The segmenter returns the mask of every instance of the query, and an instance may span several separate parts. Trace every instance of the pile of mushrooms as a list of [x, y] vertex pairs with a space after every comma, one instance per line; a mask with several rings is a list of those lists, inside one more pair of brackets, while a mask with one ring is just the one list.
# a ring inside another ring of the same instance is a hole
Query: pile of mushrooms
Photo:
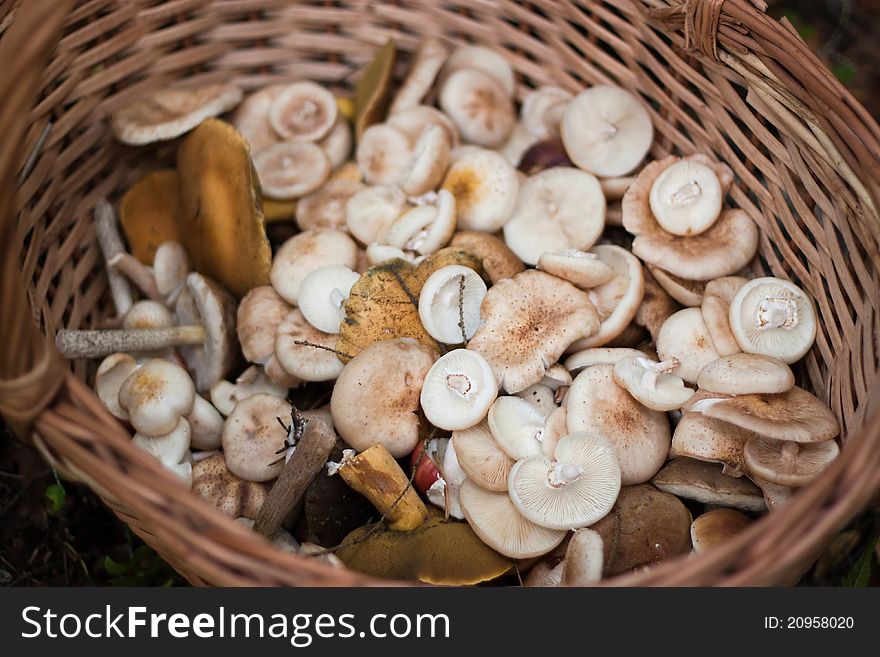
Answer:
[[[135, 442], [177, 474], [204, 500], [286, 549], [379, 576], [446, 584], [474, 584], [493, 580], [539, 586], [584, 585], [678, 555], [712, 549], [808, 484], [837, 456], [839, 425], [829, 407], [796, 383], [796, 364], [812, 348], [818, 324], [813, 303], [804, 289], [785, 279], [752, 276], [760, 229], [745, 210], [731, 206], [732, 169], [702, 153], [648, 160], [655, 139], [650, 111], [637, 94], [604, 84], [578, 92], [540, 86], [515, 103], [516, 75], [503, 54], [478, 46], [453, 47], [434, 38], [422, 42], [399, 85], [393, 85], [395, 45], [385, 44], [361, 76], [353, 101], [311, 80], [274, 84], [245, 96], [230, 87], [164, 90], [113, 116], [114, 134], [129, 145], [180, 137], [176, 166], [139, 181], [120, 201], [120, 223], [131, 252], [127, 253], [110, 204], [99, 205], [95, 222], [118, 315], [114, 326], [87, 332], [59, 332], [58, 343], [69, 357], [101, 357], [95, 388], [111, 413], [132, 426]], [[270, 239], [267, 222], [288, 226], [284, 239]], [[237, 106], [229, 124], [216, 117]]]

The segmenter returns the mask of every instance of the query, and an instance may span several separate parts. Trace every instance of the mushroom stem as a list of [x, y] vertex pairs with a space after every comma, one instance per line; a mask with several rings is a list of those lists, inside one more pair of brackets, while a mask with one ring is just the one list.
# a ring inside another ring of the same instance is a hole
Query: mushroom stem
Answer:
[[577, 481], [583, 473], [582, 468], [576, 464], [568, 463], [557, 463], [549, 475], [549, 485], [554, 488], [559, 488]]
[[673, 357], [668, 360], [655, 363], [647, 359], [640, 358], [636, 360], [640, 366], [646, 370], [642, 377], [642, 386], [653, 392], [656, 391], [657, 380], [660, 374], [671, 374], [674, 370], [680, 366], [679, 358]]
[[57, 348], [67, 358], [98, 358], [117, 352], [133, 353], [155, 351], [170, 347], [185, 345], [201, 345], [205, 340], [205, 331], [202, 325], [187, 325], [164, 328], [97, 330], [58, 330], [55, 341]]
[[794, 328], [798, 322], [797, 304], [794, 300], [782, 297], [768, 297], [763, 299], [758, 306], [756, 312], [756, 322], [759, 329]]
[[282, 523], [292, 512], [296, 515], [309, 486], [327, 461], [336, 442], [335, 432], [324, 420], [317, 416], [306, 420], [294, 406], [292, 413], [292, 425], [290, 429], [293, 435], [294, 449], [260, 509], [253, 526], [255, 532], [270, 539], [275, 536]]
[[159, 291], [152, 273], [142, 262], [127, 252], [119, 252], [109, 259], [107, 263], [109, 268], [122, 274], [133, 283], [151, 300], [161, 303], [166, 305], [166, 300]]
[[353, 489], [367, 497], [370, 501], [383, 516], [390, 530], [409, 531], [421, 526], [429, 517], [429, 512], [399, 465], [387, 449], [382, 445], [377, 443], [358, 455], [343, 463], [338, 471], [343, 480]]
[[110, 265], [111, 259], [118, 254], [125, 253], [125, 248], [118, 230], [117, 218], [113, 209], [109, 202], [102, 198], [97, 202], [94, 212], [94, 220], [97, 239], [107, 267], [108, 280], [113, 301], [118, 315], [122, 316], [129, 310], [133, 303], [133, 299], [129, 282]]

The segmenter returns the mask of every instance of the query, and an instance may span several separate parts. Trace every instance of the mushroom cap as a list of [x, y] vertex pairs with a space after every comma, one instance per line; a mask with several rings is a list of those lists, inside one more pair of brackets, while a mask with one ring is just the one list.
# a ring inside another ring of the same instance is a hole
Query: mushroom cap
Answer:
[[291, 84], [280, 90], [269, 106], [269, 121], [276, 134], [283, 140], [295, 142], [313, 142], [325, 137], [336, 123], [338, 108], [335, 97], [330, 91], [318, 84], [310, 81], [300, 81]]
[[490, 288], [481, 306], [482, 324], [468, 344], [468, 348], [480, 353], [489, 361], [502, 388], [509, 393], [518, 392], [541, 380], [546, 367], [557, 361], [562, 354], [575, 340], [595, 334], [599, 327], [599, 317], [588, 295], [567, 282], [540, 271], [528, 270], [497, 283]]
[[674, 235], [683, 236], [697, 235], [704, 232], [715, 222], [721, 212], [723, 196], [721, 184], [713, 169], [698, 161], [683, 159], [673, 164], [660, 173], [654, 181], [649, 192], [649, 203], [653, 216], [664, 230]]
[[594, 348], [588, 348], [575, 352], [568, 356], [564, 363], [565, 368], [573, 375], [577, 374], [585, 368], [597, 364], [609, 364], [613, 365], [620, 360], [624, 358], [635, 357], [647, 357], [646, 353], [639, 349], [624, 347], [596, 347]]
[[658, 489], [685, 499], [693, 500], [706, 504], [736, 508], [751, 512], [760, 512], [766, 509], [761, 489], [745, 477], [734, 477], [723, 474], [722, 468], [717, 464], [702, 461], [685, 457], [679, 457], [672, 460], [657, 473], [651, 482]]
[[520, 185], [515, 170], [501, 154], [489, 150], [477, 149], [453, 160], [446, 174], [442, 187], [450, 192], [455, 197], [458, 216], [458, 226], [463, 229], [491, 232], [498, 230], [508, 221], [515, 209]]
[[174, 325], [174, 317], [165, 305], [156, 301], [148, 300], [139, 300], [134, 303], [126, 313], [123, 322], [123, 328], [128, 329], [166, 328]]
[[356, 160], [366, 182], [371, 185], [394, 185], [402, 183], [409, 173], [412, 162], [414, 144], [404, 132], [387, 123], [378, 123], [367, 128], [358, 142], [356, 154]]
[[621, 247], [608, 244], [594, 246], [592, 251], [603, 262], [611, 268], [614, 276], [611, 280], [589, 290], [588, 295], [595, 306], [601, 323], [598, 331], [571, 346], [571, 350], [580, 350], [590, 347], [600, 347], [614, 340], [627, 328], [637, 312], [644, 294], [643, 268], [637, 258]]
[[514, 107], [509, 94], [495, 78], [485, 72], [472, 68], [461, 68], [450, 73], [443, 81], [439, 97], [439, 105], [452, 121], [465, 141], [485, 147], [496, 147], [502, 145], [511, 133], [516, 122]]
[[318, 190], [330, 176], [332, 167], [328, 154], [318, 145], [310, 142], [295, 142], [280, 142], [267, 147], [254, 154], [253, 160], [261, 185], [262, 192], [270, 198], [283, 200], [297, 199]]
[[614, 504], [621, 486], [621, 472], [613, 445], [601, 435], [585, 432], [576, 432], [563, 437], [557, 444], [553, 460], [542, 454], [519, 460], [510, 471], [508, 488], [510, 499], [525, 518], [544, 527], [563, 530], [591, 525], [606, 515]]
[[550, 387], [540, 382], [530, 386], [522, 391], [515, 393], [516, 396], [526, 401], [539, 411], [540, 414], [546, 418], [552, 412], [557, 409], [554, 390]]
[[670, 295], [647, 268], [643, 268], [644, 286], [644, 291], [642, 299], [633, 321], [648, 330], [653, 340], [656, 340], [660, 328], [667, 318], [682, 308], [671, 295]]
[[396, 459], [409, 454], [418, 442], [419, 421], [416, 414], [423, 383], [436, 358], [433, 351], [409, 339], [399, 338], [372, 343], [365, 348], [344, 367], [333, 389], [331, 400], [331, 411], [334, 425], [342, 438], [355, 449], [361, 451], [377, 443], [382, 444]]
[[526, 269], [525, 265], [501, 239], [492, 234], [480, 231], [462, 230], [455, 232], [450, 242], [450, 246], [469, 252], [482, 260], [484, 270], [490, 282], [494, 284], [503, 279], [512, 277]]
[[399, 112], [419, 105], [424, 98], [428, 95], [441, 69], [449, 57], [449, 51], [442, 41], [435, 37], [425, 37], [421, 42], [414, 56], [407, 75], [397, 92], [389, 108], [388, 115], [393, 115]]
[[539, 269], [568, 281], [580, 288], [585, 290], [609, 282], [614, 276], [614, 271], [594, 253], [576, 250], [569, 250], [560, 252], [545, 252], [540, 254], [537, 265]]
[[482, 488], [493, 491], [507, 491], [509, 473], [515, 462], [503, 451], [495, 440], [486, 422], [482, 422], [466, 429], [453, 431], [452, 442], [461, 468], [470, 480]]
[[537, 140], [559, 137], [559, 127], [565, 107], [572, 97], [571, 93], [561, 88], [549, 86], [542, 86], [527, 93], [523, 99], [520, 111], [520, 124]]
[[731, 423], [769, 438], [806, 443], [827, 441], [837, 436], [840, 430], [838, 421], [827, 405], [806, 390], [795, 386], [786, 392], [775, 394], [745, 394], [717, 400], [704, 400], [696, 410], [709, 417]]
[[490, 365], [479, 353], [464, 349], [457, 349], [446, 353], [433, 364], [424, 379], [420, 395], [421, 406], [425, 416], [431, 424], [441, 429], [454, 430], [468, 428], [482, 421], [485, 417], [498, 393], [497, 381]]
[[289, 239], [283, 244], [274, 257], [270, 274], [272, 285], [282, 298], [292, 305], [298, 305], [300, 285], [307, 275], [320, 267], [332, 265], [343, 265], [350, 268], [355, 267], [357, 256], [357, 245], [345, 232], [329, 229], [316, 229], [302, 232]]
[[179, 325], [201, 324], [205, 332], [205, 339], [202, 345], [178, 347], [180, 352], [190, 371], [194, 373], [194, 378], [197, 390], [206, 391], [229, 373], [238, 360], [238, 349], [235, 338], [236, 324], [236, 306], [234, 298], [220, 285], [196, 272], [191, 272], [187, 277], [186, 286], [179, 298], [175, 308], [176, 317]]
[[688, 280], [674, 275], [655, 266], [648, 264], [646, 268], [664, 290], [674, 299], [679, 303], [686, 307], [692, 307], [701, 306], [704, 299], [705, 282], [701, 281]]
[[507, 396], [496, 399], [489, 410], [487, 418], [489, 428], [498, 446], [511, 458], [517, 461], [531, 456], [540, 455], [542, 451], [541, 445], [545, 420], [544, 414], [524, 399], [514, 396]]
[[487, 292], [487, 287], [482, 278], [472, 269], [459, 265], [450, 265], [437, 270], [430, 275], [422, 288], [419, 299], [419, 315], [426, 330], [433, 337], [444, 344], [455, 344], [466, 343], [473, 335], [480, 323], [480, 306]]
[[699, 554], [704, 552], [716, 545], [720, 545], [732, 538], [752, 523], [751, 518], [739, 511], [732, 509], [714, 509], [696, 518], [691, 525], [690, 532], [694, 552]]
[[221, 436], [224, 423], [224, 417], [213, 404], [197, 393], [194, 402], [193, 410], [187, 417], [191, 430], [191, 444], [194, 449], [207, 450], [218, 449], [221, 445]]
[[124, 353], [113, 353], [104, 358], [98, 367], [95, 378], [95, 388], [96, 394], [113, 416], [124, 421], [128, 421], [128, 412], [119, 404], [119, 392], [123, 383], [132, 372], [139, 367], [134, 357]]
[[744, 461], [749, 473], [762, 480], [782, 486], [797, 487], [807, 485], [839, 455], [839, 447], [836, 441], [830, 440], [817, 443], [798, 444], [787, 441], [761, 437], [755, 437], [746, 444], [743, 453]]
[[567, 411], [564, 405], [557, 408], [548, 415], [546, 417], [541, 440], [542, 453], [550, 458], [554, 455], [556, 446], [561, 438], [569, 434], [567, 420]]
[[287, 434], [277, 418], [287, 423], [291, 416], [292, 407], [286, 400], [268, 393], [258, 393], [238, 402], [232, 412], [227, 418], [222, 433], [222, 447], [227, 466], [232, 473], [248, 481], [262, 482], [274, 479], [279, 475], [284, 465], [284, 459], [278, 459], [278, 449], [283, 447]]
[[152, 268], [157, 290], [170, 304], [175, 300], [185, 284], [186, 275], [189, 271], [189, 259], [183, 245], [176, 241], [164, 241], [156, 248]]
[[507, 96], [512, 97], [514, 93], [516, 84], [514, 72], [507, 58], [503, 55], [484, 46], [467, 45], [457, 47], [450, 56], [444, 69], [444, 76], [462, 69], [478, 70], [494, 78], [501, 85]]
[[554, 167], [540, 172], [528, 178], [520, 187], [514, 211], [503, 227], [505, 241], [518, 257], [528, 264], [537, 264], [542, 253], [560, 251], [585, 250], [590, 248], [600, 235], [604, 227], [605, 200], [597, 179], [590, 174], [572, 167]]
[[432, 200], [408, 210], [395, 219], [388, 228], [382, 241], [386, 244], [401, 249], [406, 249], [424, 255], [435, 252], [448, 242], [454, 231], [456, 223], [455, 199], [448, 191], [442, 189], [436, 194], [431, 191]]
[[193, 129], [206, 119], [220, 115], [235, 107], [243, 98], [242, 90], [230, 84], [216, 84], [198, 87], [156, 90], [113, 114], [111, 124], [114, 135], [122, 142], [129, 145], [141, 145], [175, 138]]
[[237, 333], [242, 352], [247, 362], [262, 363], [270, 357], [275, 349], [276, 331], [283, 318], [294, 309], [270, 286], [258, 286], [249, 291], [240, 301], [237, 311]]
[[562, 563], [561, 584], [571, 586], [586, 586], [601, 581], [604, 563], [604, 543], [600, 534], [593, 530], [586, 528], [581, 528], [574, 532], [568, 544], [564, 561]]
[[[287, 372], [304, 381], [328, 381], [336, 379], [342, 371], [344, 365], [334, 353], [338, 339], [338, 335], [323, 332], [313, 327], [304, 317], [300, 309], [292, 309], [279, 324], [275, 334], [274, 353], [279, 363]], [[325, 350], [296, 342], [304, 342], [325, 347]]]
[[658, 356], [665, 361], [676, 358], [681, 362], [676, 374], [688, 383], [695, 384], [702, 368], [719, 357], [710, 336], [701, 312], [699, 308], [685, 308], [671, 315], [663, 324], [657, 334], [656, 344]]
[[540, 561], [531, 568], [528, 575], [523, 581], [522, 586], [527, 587], [560, 587], [562, 580], [563, 561], [556, 562], [558, 558], [554, 558], [551, 554], [547, 559]]
[[724, 474], [737, 477], [742, 475], [744, 471], [743, 456], [742, 452], [746, 443], [756, 435], [751, 431], [729, 423], [707, 417], [698, 412], [684, 412], [675, 429], [670, 450], [670, 456], [685, 457], [716, 463], [722, 463], [724, 467]]
[[621, 359], [615, 363], [613, 374], [615, 382], [626, 389], [635, 399], [647, 407], [659, 411], [678, 410], [695, 392], [686, 386], [680, 377], [666, 371], [661, 365], [650, 359], [636, 357]]
[[231, 120], [235, 127], [247, 141], [253, 154], [280, 140], [269, 119], [270, 108], [274, 99], [288, 86], [282, 83], [266, 86], [246, 96], [233, 115]]
[[730, 327], [729, 316], [729, 305], [719, 297], [706, 295], [703, 299], [701, 306], [701, 311], [711, 339], [720, 356], [726, 356], [740, 353], [741, 349]]
[[723, 301], [728, 307], [741, 287], [749, 281], [749, 279], [741, 276], [732, 275], [730, 276], [723, 276], [706, 282], [702, 293], [704, 297], [716, 297]]
[[[318, 144], [325, 152], [331, 164], [331, 167], [336, 171], [345, 165], [351, 153], [353, 140], [352, 129], [349, 121], [338, 115], [336, 122], [329, 132]], [[350, 182], [361, 182], [361, 180], [350, 180]], [[348, 179], [339, 176], [337, 180]]]
[[458, 146], [460, 141], [458, 131], [448, 116], [438, 109], [430, 105], [419, 105], [391, 114], [387, 118], [386, 123], [400, 130], [406, 134], [411, 142], [415, 143], [428, 126], [436, 126], [441, 128], [447, 133], [450, 145], [454, 148]]
[[359, 181], [344, 179], [330, 179], [316, 191], [299, 199], [296, 205], [295, 214], [296, 222], [302, 231], [324, 228], [329, 228], [342, 231], [347, 231], [347, 206], [349, 199], [362, 190], [367, 189], [365, 185]]
[[200, 499], [215, 507], [228, 517], [235, 518], [242, 516], [255, 519], [267, 497], [269, 492], [269, 484], [247, 481], [233, 474], [228, 468], [222, 453], [218, 452], [195, 462], [192, 467], [192, 491]]
[[412, 195], [424, 194], [437, 188], [442, 181], [451, 160], [451, 145], [448, 133], [442, 127], [434, 125], [427, 125], [414, 145], [408, 171], [400, 180], [401, 186], [406, 193]]
[[378, 185], [365, 188], [354, 194], [348, 201], [346, 208], [346, 219], [348, 231], [363, 244], [369, 245], [383, 239], [386, 232], [391, 225], [407, 208], [406, 196], [397, 186]]
[[653, 124], [644, 104], [633, 94], [621, 88], [608, 85], [596, 85], [575, 96], [566, 107], [561, 120], [560, 131], [567, 154], [578, 167], [599, 176], [623, 176], [633, 170], [646, 155], [653, 141]]
[[668, 419], [663, 413], [644, 407], [613, 380], [614, 365], [598, 364], [586, 368], [577, 375], [566, 397], [567, 425], [570, 432], [586, 431], [599, 434], [609, 439], [615, 448], [624, 485], [638, 484], [649, 480], [662, 466], [668, 454], [671, 439]]
[[744, 352], [762, 354], [775, 357], [792, 364], [806, 354], [812, 346], [817, 332], [817, 319], [812, 300], [797, 286], [787, 281], [772, 277], [752, 279], [743, 285], [730, 303], [729, 319], [731, 331]]
[[709, 392], [730, 395], [757, 393], [773, 394], [785, 392], [793, 387], [795, 382], [793, 372], [785, 362], [771, 357], [758, 354], [738, 353], [716, 359], [702, 368], [697, 379], [697, 384], [700, 388]]
[[118, 400], [121, 407], [128, 413], [129, 421], [136, 431], [147, 436], [159, 436], [173, 431], [181, 417], [191, 412], [195, 397], [195, 390], [192, 379], [184, 369], [175, 363], [159, 359], [152, 359], [142, 366], [133, 370], [123, 382], [119, 390]]
[[161, 462], [164, 466], [173, 466], [182, 462], [189, 452], [191, 441], [191, 429], [190, 424], [185, 418], [181, 417], [172, 431], [162, 435], [154, 436], [146, 436], [140, 433], [135, 433], [132, 439], [133, 444], [142, 449]]
[[558, 391], [560, 387], [567, 387], [571, 385], [573, 378], [566, 368], [560, 363], [555, 363], [546, 369], [543, 377], [541, 383], [549, 388], [554, 392]]
[[131, 253], [143, 263], [148, 265], [153, 263], [159, 246], [166, 241], [179, 241], [178, 217], [181, 202], [180, 177], [176, 169], [165, 169], [149, 173], [129, 188], [123, 196], [119, 205], [119, 221]]
[[273, 383], [269, 378], [263, 368], [259, 366], [250, 366], [237, 379], [234, 384], [224, 379], [219, 381], [211, 387], [210, 396], [212, 405], [224, 416], [228, 416], [239, 401], [259, 392], [265, 392], [273, 394], [281, 398], [286, 398], [289, 388]]
[[540, 526], [526, 519], [517, 509], [506, 492], [485, 491], [468, 478], [462, 486], [460, 496], [462, 509], [470, 526], [483, 542], [503, 555], [513, 558], [525, 558], [539, 556], [547, 553], [561, 543], [567, 532], [563, 530], [555, 530]]
[[329, 265], [312, 270], [302, 281], [298, 296], [299, 307], [306, 320], [317, 329], [326, 333], [339, 333], [341, 323], [345, 317], [344, 302], [349, 296], [352, 287], [362, 276], [345, 265]]

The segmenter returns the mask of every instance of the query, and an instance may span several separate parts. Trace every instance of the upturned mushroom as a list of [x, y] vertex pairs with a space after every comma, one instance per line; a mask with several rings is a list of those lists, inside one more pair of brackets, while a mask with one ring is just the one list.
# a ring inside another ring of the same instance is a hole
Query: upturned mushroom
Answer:
[[531, 404], [517, 396], [503, 396], [495, 400], [488, 412], [487, 418], [490, 431], [498, 447], [515, 461], [542, 454], [542, 444], [545, 416]]
[[492, 366], [501, 388], [510, 393], [518, 392], [540, 381], [547, 366], [556, 362], [565, 350], [576, 340], [593, 335], [599, 330], [599, 316], [588, 295], [567, 282], [542, 272], [529, 270], [498, 282], [489, 289], [481, 307], [482, 324], [468, 344], [468, 348], [478, 352], [486, 358]]
[[316, 229], [302, 232], [286, 241], [277, 252], [273, 258], [270, 276], [273, 287], [284, 300], [293, 305], [298, 305], [300, 288], [307, 275], [323, 266], [340, 265], [350, 268], [355, 267], [357, 256], [357, 245], [348, 235], [340, 231], [329, 229]]
[[304, 318], [320, 332], [337, 334], [340, 330], [340, 325], [345, 316], [344, 305], [352, 287], [360, 279], [360, 274], [343, 265], [329, 265], [312, 270], [302, 281], [298, 295], [298, 304]]
[[480, 325], [480, 306], [487, 292], [487, 286], [479, 275], [472, 269], [459, 265], [451, 265], [439, 269], [431, 274], [423, 286], [419, 298], [419, 315], [426, 330], [432, 337], [445, 344], [466, 344]]
[[269, 107], [269, 120], [272, 127], [282, 139], [295, 142], [314, 142], [326, 136], [336, 122], [338, 109], [335, 97], [330, 91], [318, 84], [310, 81], [300, 81], [289, 85], [279, 91]]
[[676, 359], [659, 363], [650, 359], [636, 357], [622, 359], [615, 363], [613, 375], [616, 383], [626, 389], [638, 401], [649, 408], [660, 411], [678, 410], [692, 396], [694, 391], [684, 385], [684, 381], [673, 373], [680, 362]]
[[483, 421], [498, 393], [498, 386], [491, 366], [481, 354], [467, 349], [457, 349], [447, 353], [438, 359], [430, 368], [424, 378], [420, 394], [420, 402], [422, 410], [430, 423], [439, 428], [449, 430], [465, 429]]
[[788, 440], [778, 440], [762, 437], [755, 437], [746, 444], [743, 451], [744, 463], [750, 475], [754, 475], [757, 479], [781, 486], [798, 487], [807, 485], [839, 455], [839, 447], [835, 440], [804, 444]]
[[191, 442], [191, 430], [189, 422], [181, 417], [172, 431], [161, 435], [145, 435], [139, 432], [132, 437], [132, 443], [148, 453], [170, 469], [179, 464], [188, 456]]

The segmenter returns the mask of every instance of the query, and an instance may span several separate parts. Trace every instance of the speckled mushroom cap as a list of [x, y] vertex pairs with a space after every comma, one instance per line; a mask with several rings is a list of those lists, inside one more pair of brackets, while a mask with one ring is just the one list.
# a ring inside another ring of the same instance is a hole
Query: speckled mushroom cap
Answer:
[[746, 443], [757, 434], [729, 423], [707, 417], [697, 412], [685, 412], [676, 426], [670, 450], [670, 456], [682, 456], [709, 462], [724, 464], [724, 473], [733, 476], [741, 476], [745, 471], [742, 452]]
[[136, 431], [150, 437], [169, 433], [175, 428], [180, 417], [192, 412], [195, 396], [195, 390], [192, 380], [186, 370], [175, 363], [160, 359], [152, 359], [139, 368], [133, 370], [121, 384], [118, 399], [120, 405], [128, 414], [128, 419]]
[[703, 514], [693, 521], [690, 531], [694, 552], [701, 553], [717, 545], [721, 545], [732, 538], [752, 523], [752, 519], [743, 513], [733, 509], [714, 509]]
[[511, 393], [520, 391], [541, 380], [547, 366], [557, 361], [562, 354], [575, 340], [594, 334], [599, 329], [599, 319], [595, 308], [586, 293], [567, 282], [536, 270], [529, 270], [500, 281], [490, 288], [481, 306], [482, 324], [467, 346], [484, 356], [492, 366], [501, 387]]
[[789, 366], [781, 360], [758, 354], [739, 353], [719, 358], [707, 364], [700, 372], [697, 379], [697, 385], [705, 391], [730, 395], [757, 393], [769, 394], [786, 392], [794, 386], [794, 376]]
[[294, 309], [270, 286], [260, 286], [250, 290], [240, 301], [237, 312], [237, 333], [242, 352], [246, 360], [253, 363], [264, 363], [275, 350], [275, 333], [282, 319]]
[[289, 424], [292, 408], [287, 401], [269, 393], [257, 393], [249, 398], [239, 401], [225, 422], [222, 434], [222, 445], [227, 465], [232, 473], [249, 481], [263, 482], [276, 478], [280, 473], [284, 464], [283, 458], [277, 462], [279, 449], [283, 447], [287, 434], [276, 418]]
[[566, 397], [567, 427], [570, 432], [587, 431], [605, 436], [614, 445], [620, 466], [622, 485], [631, 485], [648, 481], [662, 466], [668, 454], [671, 436], [668, 420], [664, 413], [644, 407], [613, 380], [614, 365], [600, 364], [587, 367], [576, 377]]
[[318, 268], [333, 265], [343, 265], [350, 268], [355, 267], [357, 256], [357, 246], [353, 239], [343, 232], [331, 229], [317, 229], [302, 232], [286, 241], [274, 256], [270, 276], [272, 284], [281, 297], [291, 304], [297, 304], [300, 287], [307, 275]]
[[671, 315], [661, 326], [657, 335], [656, 345], [658, 356], [665, 361], [677, 358], [681, 363], [675, 374], [689, 383], [695, 383], [702, 368], [719, 357], [699, 308], [685, 308]]
[[661, 490], [685, 499], [690, 499], [706, 504], [737, 508], [748, 512], [763, 512], [766, 507], [761, 489], [746, 477], [735, 477], [724, 474], [720, 465], [685, 457], [679, 457], [670, 461], [651, 481], [654, 486]]
[[269, 484], [247, 481], [236, 476], [228, 469], [222, 453], [218, 452], [196, 462], [192, 467], [192, 490], [197, 497], [215, 507], [228, 517], [235, 518], [242, 516], [255, 519], [270, 490]]

